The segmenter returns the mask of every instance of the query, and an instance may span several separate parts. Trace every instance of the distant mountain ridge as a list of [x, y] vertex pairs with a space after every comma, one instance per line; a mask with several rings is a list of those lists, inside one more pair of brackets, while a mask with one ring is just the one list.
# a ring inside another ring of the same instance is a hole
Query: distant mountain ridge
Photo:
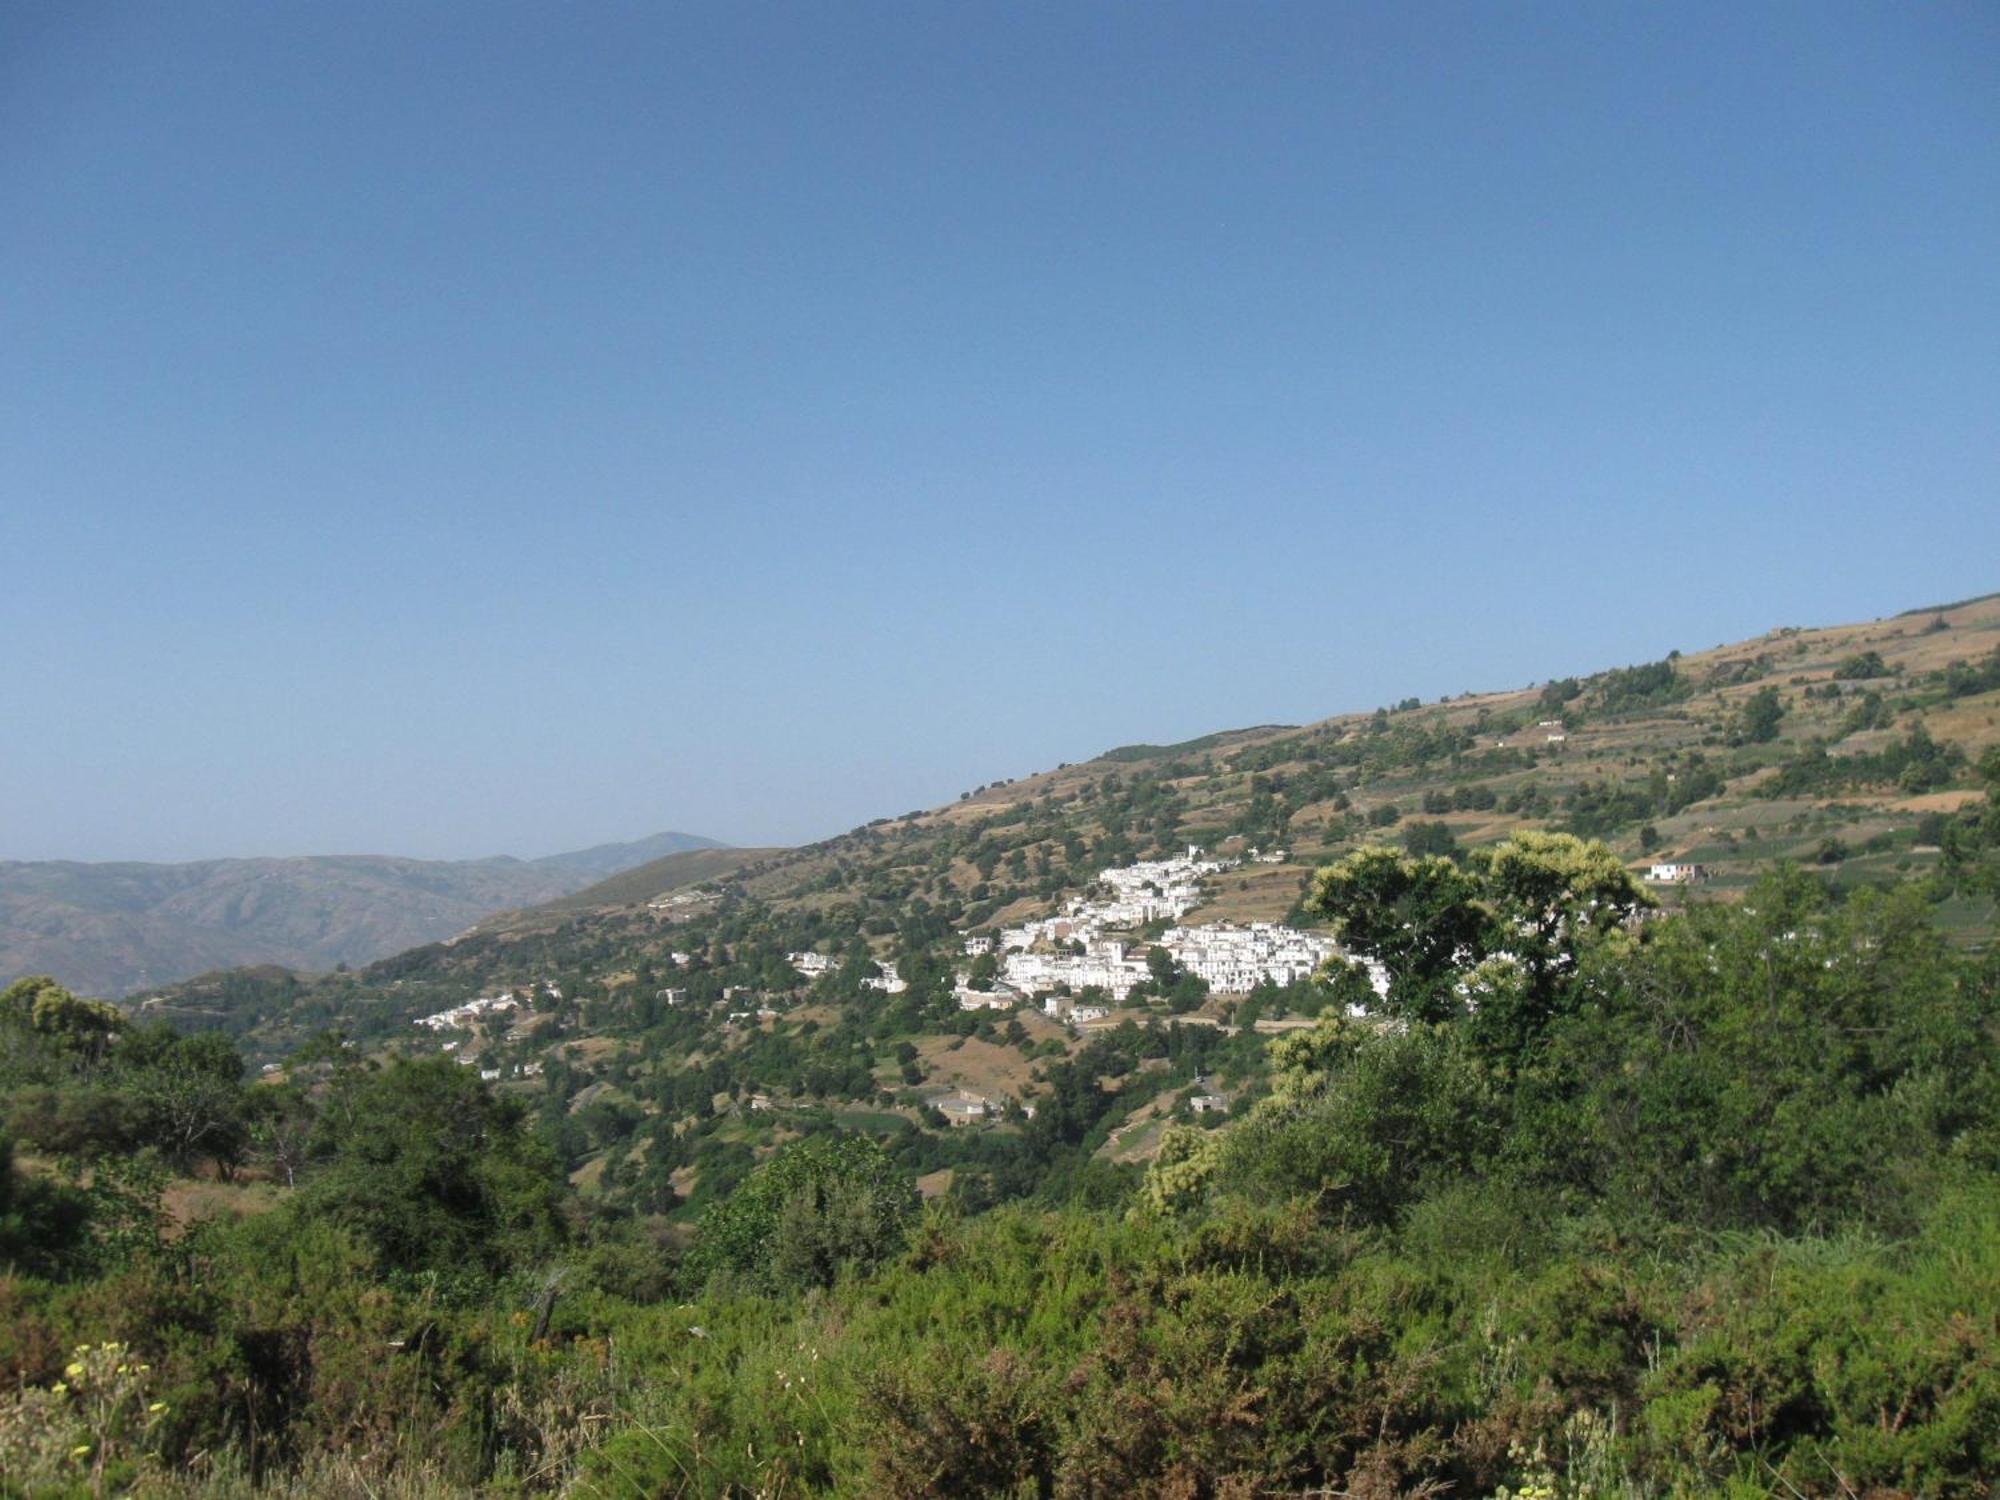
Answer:
[[458, 933], [488, 913], [550, 901], [677, 852], [727, 847], [702, 835], [669, 832], [525, 861], [507, 855], [461, 862], [364, 855], [220, 859], [175, 864], [0, 861], [0, 986], [27, 973], [55, 973], [80, 992], [117, 997], [222, 968], [273, 964], [312, 972], [365, 963]]

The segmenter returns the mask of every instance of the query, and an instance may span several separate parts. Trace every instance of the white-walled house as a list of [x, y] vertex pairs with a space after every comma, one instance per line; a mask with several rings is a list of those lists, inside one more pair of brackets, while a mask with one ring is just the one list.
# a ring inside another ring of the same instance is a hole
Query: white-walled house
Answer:
[[879, 975], [861, 981], [862, 987], [877, 990], [887, 994], [900, 994], [907, 990], [909, 984], [900, 977], [895, 964], [891, 961], [884, 960], [877, 963]]
[[1706, 870], [1702, 865], [1685, 862], [1659, 862], [1651, 865], [1646, 876], [1647, 880], [1654, 883], [1693, 883], [1706, 878]]
[[991, 1111], [988, 1101], [984, 1097], [966, 1092], [936, 1097], [929, 1101], [932, 1107], [940, 1111], [953, 1127], [970, 1125], [984, 1120]]
[[1022, 1002], [1022, 997], [1013, 990], [1004, 988], [982, 991], [959, 985], [954, 992], [959, 1008], [966, 1011], [981, 1010], [1010, 1011], [1017, 1008]]

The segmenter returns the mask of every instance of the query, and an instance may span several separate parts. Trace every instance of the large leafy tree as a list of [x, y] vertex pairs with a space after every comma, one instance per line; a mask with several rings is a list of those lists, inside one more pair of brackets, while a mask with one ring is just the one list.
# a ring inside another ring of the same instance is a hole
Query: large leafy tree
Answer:
[[1630, 1223], [1800, 1231], [1856, 1222], [1906, 1232], [1942, 1179], [1991, 1172], [2000, 1158], [2000, 1117], [1992, 1087], [2000, 1020], [2000, 963], [1964, 957], [1936, 929], [1919, 888], [1860, 893], [1842, 904], [1814, 877], [1792, 869], [1764, 879], [1739, 904], [1703, 903], [1631, 940], [1619, 915], [1633, 902], [1618, 873], [1587, 848], [1528, 843], [1495, 856], [1481, 876], [1491, 939], [1509, 942], [1464, 973], [1467, 1011], [1456, 1021], [1388, 1027], [1337, 1020], [1273, 1045], [1273, 1092], [1222, 1132], [1169, 1134], [1147, 1182], [1154, 1203], [1180, 1209], [1218, 1191], [1316, 1199], [1329, 1211], [1387, 1223], [1437, 1183], [1476, 1176], [1571, 1201], [1613, 1204]]
[[1385, 1004], [1390, 1013], [1412, 1020], [1430, 1021], [1448, 1018], [1459, 1006], [1454, 990], [1459, 971], [1481, 955], [1486, 916], [1478, 904], [1478, 881], [1447, 858], [1410, 855], [1385, 846], [1369, 846], [1317, 872], [1306, 907], [1331, 918], [1342, 942], [1359, 953], [1382, 963], [1391, 978]]
[[0, 1076], [16, 1081], [40, 1081], [87, 1072], [103, 1063], [126, 1024], [125, 1012], [104, 1002], [79, 998], [45, 974], [20, 979], [0, 992]]
[[47, 1178], [36, 1179], [23, 1175], [15, 1165], [13, 1141], [0, 1132], [0, 1269], [54, 1276], [69, 1272], [80, 1262], [87, 1241], [88, 1203], [84, 1193]]
[[2000, 966], [1965, 960], [1934, 927], [1918, 889], [1866, 892], [1838, 906], [1820, 881], [1791, 870], [1764, 878], [1737, 907], [1706, 903], [1658, 929], [1641, 949], [1592, 960], [1585, 978], [1593, 1004], [1562, 1031], [1553, 1061], [1581, 1084], [1579, 1099], [1541, 1155], [1587, 1168], [1590, 1189], [1664, 1217], [1711, 1224], [1762, 1224], [1793, 1231], [1812, 1224], [1861, 1218], [1897, 1227], [1909, 1190], [1948, 1159], [1990, 1171], [2000, 1153], [1993, 1082], [2000, 1017]]
[[822, 1137], [793, 1144], [753, 1170], [736, 1191], [704, 1212], [686, 1268], [688, 1282], [698, 1287], [719, 1273], [731, 1273], [772, 1289], [830, 1285], [843, 1268], [870, 1269], [901, 1247], [918, 1203], [914, 1185], [878, 1140], [862, 1136]]
[[1474, 1013], [1492, 1046], [1511, 1051], [1528, 1044], [1564, 1003], [1563, 991], [1583, 951], [1619, 933], [1650, 900], [1606, 846], [1569, 835], [1526, 831], [1461, 865], [1441, 857], [1408, 854], [1382, 846], [1364, 848], [1317, 873], [1307, 905], [1330, 918], [1345, 945], [1382, 963], [1391, 978], [1384, 1009], [1405, 1020], [1435, 1022]]
[[246, 1141], [243, 1059], [228, 1039], [213, 1033], [184, 1036], [163, 1025], [135, 1028], [122, 1041], [117, 1056], [120, 1081], [136, 1115], [140, 1135], [183, 1170], [206, 1158], [226, 1172], [234, 1166]]
[[2000, 899], [2000, 745], [1987, 750], [1975, 768], [1987, 791], [1986, 803], [1965, 809], [1943, 829], [1940, 876], [1945, 886]]
[[439, 1059], [396, 1063], [379, 1071], [351, 1070], [336, 1076], [322, 1112], [314, 1154], [327, 1162], [300, 1188], [300, 1211], [344, 1226], [370, 1245], [384, 1265], [404, 1270], [502, 1269], [546, 1254], [566, 1238], [560, 1171], [550, 1154], [526, 1130], [524, 1109], [516, 1100], [499, 1097], [470, 1071]]
[[1533, 1049], [1556, 1016], [1573, 1009], [1584, 996], [1575, 981], [1580, 958], [1605, 946], [1621, 946], [1633, 916], [1653, 903], [1613, 853], [1601, 841], [1583, 841], [1571, 835], [1524, 831], [1481, 855], [1481, 898], [1491, 918], [1482, 936], [1490, 948], [1485, 962], [1466, 985], [1475, 1035], [1489, 1052], [1516, 1060]]

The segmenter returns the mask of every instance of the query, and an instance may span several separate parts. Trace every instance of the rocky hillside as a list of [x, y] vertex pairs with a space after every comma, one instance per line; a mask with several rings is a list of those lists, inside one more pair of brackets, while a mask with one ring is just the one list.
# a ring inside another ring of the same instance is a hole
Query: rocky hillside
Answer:
[[25, 974], [53, 973], [80, 992], [116, 997], [217, 969], [268, 964], [315, 971], [362, 964], [458, 933], [488, 912], [551, 900], [677, 851], [718, 847], [713, 840], [678, 832], [532, 860], [427, 861], [378, 855], [216, 860], [176, 864], [40, 862], [0, 862], [0, 986]]

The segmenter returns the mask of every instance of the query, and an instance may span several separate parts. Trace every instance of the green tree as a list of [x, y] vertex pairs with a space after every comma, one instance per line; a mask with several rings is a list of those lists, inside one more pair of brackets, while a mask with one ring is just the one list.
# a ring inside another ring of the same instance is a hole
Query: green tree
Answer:
[[1409, 1020], [1438, 1021], [1473, 1013], [1478, 1031], [1488, 1046], [1512, 1055], [1531, 1042], [1564, 1003], [1563, 988], [1584, 949], [1621, 931], [1634, 913], [1651, 902], [1607, 846], [1568, 835], [1525, 831], [1490, 850], [1476, 852], [1466, 870], [1436, 855], [1410, 856], [1375, 845], [1316, 872], [1307, 907], [1331, 918], [1343, 943], [1383, 964], [1391, 977], [1386, 1011]]
[[1608, 846], [1569, 835], [1525, 830], [1492, 849], [1483, 860], [1483, 896], [1495, 919], [1492, 941], [1519, 970], [1526, 982], [1490, 999], [1479, 1010], [1480, 1031], [1517, 1047], [1541, 1029], [1559, 1004], [1559, 994], [1585, 950], [1623, 933], [1633, 914], [1654, 904]]
[[1878, 649], [1872, 649], [1846, 657], [1834, 667], [1833, 677], [1843, 680], [1865, 680], [1885, 677], [1893, 675]]
[[227, 1039], [213, 1032], [184, 1037], [164, 1025], [134, 1028], [118, 1048], [118, 1073], [138, 1115], [141, 1137], [159, 1148], [175, 1166], [186, 1171], [201, 1159], [213, 1160], [224, 1175], [234, 1166], [247, 1139], [242, 1058]]
[[719, 1274], [731, 1274], [772, 1289], [831, 1285], [843, 1268], [870, 1269], [900, 1248], [918, 1206], [914, 1184], [879, 1141], [863, 1136], [818, 1136], [788, 1146], [754, 1170], [727, 1198], [710, 1205], [700, 1220], [684, 1272], [692, 1291]]
[[93, 1069], [105, 1061], [113, 1045], [126, 1026], [126, 1015], [114, 1005], [78, 998], [47, 975], [23, 977], [0, 992], [0, 1077], [33, 1078], [43, 1081]]
[[1438, 1020], [1456, 1013], [1459, 1007], [1453, 988], [1461, 964], [1478, 959], [1486, 917], [1477, 903], [1479, 883], [1451, 861], [1437, 856], [1410, 857], [1384, 846], [1367, 846], [1316, 872], [1306, 908], [1330, 919], [1343, 944], [1384, 964], [1391, 981], [1384, 1006], [1389, 1013], [1415, 1020]]
[[379, 1072], [350, 1071], [338, 1076], [323, 1116], [314, 1154], [326, 1163], [300, 1189], [299, 1212], [346, 1227], [374, 1249], [383, 1265], [404, 1270], [501, 1269], [552, 1251], [566, 1238], [560, 1171], [550, 1154], [525, 1129], [525, 1111], [516, 1100], [499, 1098], [471, 1072], [446, 1060], [399, 1061]]
[[1862, 893], [1837, 906], [1821, 880], [1789, 869], [1758, 882], [1739, 905], [1701, 904], [1653, 929], [1645, 945], [1593, 957], [1584, 976], [1593, 1004], [1564, 1029], [1555, 1061], [1583, 1090], [1551, 1119], [1551, 1138], [1538, 1154], [1567, 1172], [1589, 1162], [1588, 1192], [1659, 1218], [1716, 1226], [1764, 1225], [1788, 1230], [1860, 1219], [1906, 1230], [1910, 1201], [1949, 1160], [1991, 1171], [1996, 1161], [1996, 1018], [2000, 1018], [2000, 969], [1959, 957], [1933, 924], [1917, 887]]
[[88, 1241], [88, 1200], [84, 1193], [49, 1180], [27, 1178], [20, 1173], [14, 1161], [14, 1142], [0, 1133], [0, 1269], [53, 1277], [65, 1274], [75, 1266]]
[[1404, 847], [1409, 854], [1419, 856], [1432, 855], [1455, 859], [1463, 852], [1449, 825], [1435, 821], [1413, 821], [1404, 826], [1401, 836]]
[[1775, 686], [1766, 685], [1760, 688], [1747, 699], [1739, 711], [1734, 738], [1740, 743], [1756, 744], [1767, 743], [1775, 739], [1785, 711], [1781, 696]]

